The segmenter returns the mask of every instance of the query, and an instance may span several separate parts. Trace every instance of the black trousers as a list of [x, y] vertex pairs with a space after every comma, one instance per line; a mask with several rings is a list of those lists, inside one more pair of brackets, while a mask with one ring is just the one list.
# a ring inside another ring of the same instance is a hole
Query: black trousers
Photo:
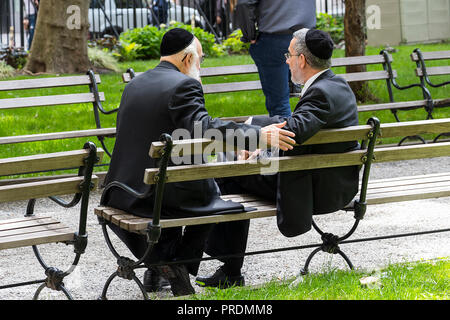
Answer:
[[[183, 231], [183, 227], [165, 228], [161, 230], [161, 235], [158, 242], [144, 262], [146, 265], [166, 261], [172, 261], [194, 259], [202, 257], [206, 239], [213, 225], [209, 224], [207, 225], [186, 226]], [[136, 258], [141, 258], [144, 254], [147, 248], [147, 243], [146, 236], [126, 231], [111, 223], [107, 223], [111, 229], [125, 244]], [[190, 274], [197, 275], [200, 262], [194, 262], [185, 264]]]
[[[220, 223], [213, 226], [206, 243], [205, 252], [211, 256], [222, 256], [229, 255], [244, 254], [246, 249], [250, 224], [250, 220], [242, 220], [238, 221]], [[236, 177], [223, 178], [215, 179], [223, 195], [243, 193], [255, 195], [271, 201], [276, 202], [278, 174], [274, 175], [255, 175]], [[239, 275], [245, 258], [241, 256], [242, 257], [218, 259], [224, 263], [223, 269], [225, 273], [229, 275]]]

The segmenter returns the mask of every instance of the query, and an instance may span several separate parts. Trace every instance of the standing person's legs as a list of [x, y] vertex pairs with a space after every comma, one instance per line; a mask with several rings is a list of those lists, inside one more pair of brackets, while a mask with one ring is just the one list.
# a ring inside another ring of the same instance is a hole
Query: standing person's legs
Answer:
[[289, 69], [284, 55], [287, 51], [293, 35], [280, 35], [261, 33], [256, 43], [250, 46], [250, 54], [254, 61], [257, 67], [262, 87], [266, 100], [266, 108], [271, 116], [277, 115], [289, 117], [291, 114], [291, 110], [289, 100]]

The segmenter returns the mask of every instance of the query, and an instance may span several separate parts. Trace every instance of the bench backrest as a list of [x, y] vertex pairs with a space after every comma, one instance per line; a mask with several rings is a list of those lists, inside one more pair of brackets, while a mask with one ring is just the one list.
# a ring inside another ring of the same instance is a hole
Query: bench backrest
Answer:
[[[66, 177], [43, 181], [24, 183], [19, 178], [19, 183], [11, 183], [0, 187], [0, 202], [6, 202], [31, 199], [59, 195], [77, 193], [81, 192], [80, 185], [85, 180], [87, 175], [91, 176], [94, 163], [100, 161], [103, 156], [103, 150], [95, 148], [94, 144], [90, 143], [85, 145], [86, 149], [28, 156], [0, 159], [0, 176], [24, 175], [23, 174], [54, 170], [61, 170], [69, 168], [79, 168], [79, 176], [75, 177]], [[92, 181], [96, 186], [97, 178], [93, 177]]]
[[[389, 80], [391, 76], [385, 67], [385, 63], [392, 63], [392, 56], [389, 54], [385, 55], [376, 55], [352, 57], [332, 58], [332, 67], [340, 67], [360, 65], [370, 65], [381, 64], [384, 70], [365, 72], [341, 73], [338, 74], [349, 82], [377, 80]], [[259, 80], [254, 81], [248, 81], [208, 84], [203, 85], [203, 90], [205, 94], [209, 94], [242, 91], [259, 90], [262, 88]], [[248, 74], [254, 74], [258, 73], [256, 65], [238, 65], [234, 66], [228, 66], [201, 68], [200, 72], [201, 78], [221, 76]], [[127, 72], [122, 75], [123, 80], [126, 84], [134, 77], [143, 73], [141, 72], [134, 72], [131, 68]], [[394, 69], [391, 74], [394, 78], [398, 76]]]
[[[365, 161], [364, 156], [367, 150], [358, 150], [339, 154], [318, 154], [284, 157], [275, 157], [270, 159], [270, 163], [264, 163], [253, 161], [240, 161], [185, 165], [168, 167], [166, 173], [166, 182], [184, 181], [217, 177], [241, 176], [260, 173], [262, 168], [266, 170], [271, 167], [277, 168], [279, 172], [354, 165], [363, 165]], [[437, 143], [433, 144], [416, 145], [376, 148], [374, 152], [374, 162], [381, 162], [405, 160], [446, 156], [450, 156], [450, 143]], [[401, 137], [409, 135], [430, 133], [431, 134], [450, 131], [450, 119], [439, 119], [437, 120], [429, 120], [382, 124], [380, 130], [380, 137]], [[366, 139], [372, 128], [368, 124], [340, 129], [332, 129], [322, 130], [304, 144], [313, 144], [359, 140]], [[173, 150], [176, 156], [178, 151], [183, 150], [185, 156], [191, 150], [202, 150], [209, 146], [209, 150], [213, 150], [209, 144], [214, 142], [201, 140], [195, 140], [173, 141]], [[145, 172], [144, 183], [153, 184], [157, 181], [156, 177], [159, 172], [159, 168], [148, 168]], [[160, 157], [162, 146], [161, 142], [154, 142], [149, 154], [154, 157]]]
[[[51, 95], [27, 97], [7, 98], [0, 99], [0, 110], [19, 108], [49, 106], [88, 103], [94, 103], [97, 101], [105, 101], [104, 93], [97, 91], [98, 97], [96, 97], [96, 92], [89, 91], [86, 93], [61, 94], [55, 95]], [[0, 81], [0, 92], [5, 91], [15, 91], [32, 89], [53, 88], [65, 87], [86, 86], [90, 87], [94, 85], [89, 75], [84, 75], [80, 76], [59, 77], [32, 79]], [[101, 82], [99, 75], [95, 75], [95, 86]]]
[[439, 87], [445, 85], [450, 84], [450, 81], [445, 81], [439, 84], [435, 84], [427, 77], [431, 76], [435, 76], [450, 75], [450, 65], [435, 66], [426, 66], [427, 62], [435, 61], [439, 61], [450, 60], [450, 50], [446, 51], [422, 52], [418, 48], [413, 51], [410, 56], [412, 61], [416, 62], [416, 66], [415, 72], [416, 76], [420, 77], [422, 85], [425, 85], [425, 81], [429, 85], [433, 87]]
[[[100, 76], [89, 70], [86, 75], [61, 77], [57, 77], [0, 81], [0, 111], [5, 110], [14, 110], [20, 108], [50, 107], [54, 106], [88, 104], [92, 104], [93, 108], [93, 115], [97, 129], [74, 130], [70, 131], [45, 133], [33, 132], [29, 134], [19, 135], [11, 135], [9, 132], [0, 138], [0, 144], [11, 144], [29, 142], [55, 140], [73, 138], [80, 138], [97, 136], [106, 153], [110, 155], [103, 138], [115, 135], [115, 128], [102, 128], [101, 124], [100, 113], [106, 114], [115, 113], [118, 109], [109, 110], [107, 111], [103, 109], [102, 104], [105, 100], [105, 96], [103, 92], [99, 92], [98, 86], [101, 82]], [[80, 87], [85, 87], [85, 92], [79, 93], [69, 93], [61, 94], [57, 91], [51, 94], [51, 89], [56, 88], [62, 88], [66, 91], [73, 91], [77, 92], [81, 91]], [[32, 91], [38, 89], [44, 89], [45, 94], [37, 95]], [[27, 90], [20, 93], [20, 97], [9, 98], [14, 92]]]

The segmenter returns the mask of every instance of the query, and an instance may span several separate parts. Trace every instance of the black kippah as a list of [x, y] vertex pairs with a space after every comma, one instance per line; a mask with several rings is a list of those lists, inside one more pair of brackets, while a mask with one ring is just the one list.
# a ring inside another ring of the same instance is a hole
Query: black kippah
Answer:
[[194, 35], [186, 30], [179, 28], [174, 28], [165, 33], [162, 39], [160, 47], [160, 52], [161, 56], [166, 56], [175, 54], [188, 47], [193, 41]]
[[305, 39], [306, 45], [312, 54], [317, 57], [326, 60], [332, 57], [333, 49], [334, 44], [329, 34], [323, 31], [315, 29], [310, 29], [306, 34]]

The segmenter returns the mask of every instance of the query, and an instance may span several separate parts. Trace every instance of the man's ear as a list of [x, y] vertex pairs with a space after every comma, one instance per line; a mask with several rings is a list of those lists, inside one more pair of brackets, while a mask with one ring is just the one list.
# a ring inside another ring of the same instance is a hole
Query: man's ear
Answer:
[[300, 59], [299, 63], [300, 61], [300, 66], [301, 68], [305, 68], [307, 63], [306, 58], [304, 55], [305, 54], [300, 54], [299, 59]]
[[188, 53], [186, 57], [183, 62], [186, 69], [188, 69], [188, 68], [192, 63], [193, 56], [192, 53]]

